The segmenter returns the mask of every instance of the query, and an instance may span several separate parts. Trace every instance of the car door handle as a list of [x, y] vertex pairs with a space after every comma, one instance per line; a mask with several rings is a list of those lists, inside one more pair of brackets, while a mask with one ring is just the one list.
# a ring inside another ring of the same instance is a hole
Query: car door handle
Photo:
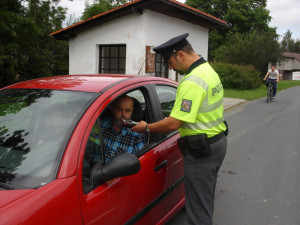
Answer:
[[167, 165], [167, 160], [164, 160], [161, 164], [157, 165], [154, 169], [155, 172], [159, 171], [161, 169]]

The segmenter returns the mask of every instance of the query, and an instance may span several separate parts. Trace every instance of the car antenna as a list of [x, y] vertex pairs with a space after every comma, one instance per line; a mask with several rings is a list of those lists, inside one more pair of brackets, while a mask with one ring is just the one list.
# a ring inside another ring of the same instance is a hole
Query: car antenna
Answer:
[[138, 73], [139, 76], [141, 71], [143, 67], [143, 66], [145, 63], [146, 59], [145, 59]]

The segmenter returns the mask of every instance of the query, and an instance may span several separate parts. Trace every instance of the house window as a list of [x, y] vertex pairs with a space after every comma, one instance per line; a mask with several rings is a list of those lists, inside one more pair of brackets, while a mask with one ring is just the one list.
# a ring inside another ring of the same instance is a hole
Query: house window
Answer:
[[99, 55], [100, 53], [99, 62], [99, 73], [118, 74], [125, 74], [126, 56], [126, 45], [100, 45], [99, 48]]
[[155, 76], [159, 77], [163, 77], [168, 78], [168, 72], [169, 72], [167, 63], [165, 63], [163, 58], [160, 54], [156, 54], [155, 57]]

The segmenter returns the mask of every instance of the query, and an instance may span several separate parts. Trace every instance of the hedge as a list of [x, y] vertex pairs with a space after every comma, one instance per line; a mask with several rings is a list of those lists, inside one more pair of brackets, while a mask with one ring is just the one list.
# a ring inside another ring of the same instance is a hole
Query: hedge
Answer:
[[211, 63], [211, 64], [214, 69], [219, 75], [224, 88], [231, 89], [244, 90], [253, 89], [257, 88], [261, 86], [261, 83], [260, 72], [253, 67], [254, 66], [246, 65], [238, 65], [226, 63], [216, 62]]

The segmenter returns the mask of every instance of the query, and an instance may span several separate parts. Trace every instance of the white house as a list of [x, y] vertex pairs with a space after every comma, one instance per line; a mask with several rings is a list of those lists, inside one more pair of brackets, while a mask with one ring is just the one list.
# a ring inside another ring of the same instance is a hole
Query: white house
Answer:
[[285, 80], [292, 80], [293, 78], [293, 74], [296, 73], [300, 72], [300, 54], [296, 53], [289, 52], [285, 52], [284, 54], [283, 52], [284, 59], [279, 62], [278, 62], [276, 66], [279, 71], [280, 74], [282, 74], [282, 79]]
[[226, 26], [226, 22], [210, 15], [174, 0], [136, 0], [129, 3], [75, 24], [50, 34], [58, 40], [69, 40], [69, 74], [95, 74], [104, 73], [127, 74], [145, 74], [149, 75], [167, 77], [174, 80], [178, 80], [178, 75], [168, 69], [161, 57], [153, 52], [152, 48], [166, 41], [175, 36], [185, 33], [190, 33], [188, 39], [196, 52], [207, 59], [208, 53], [208, 40], [209, 30], [216, 29]]

